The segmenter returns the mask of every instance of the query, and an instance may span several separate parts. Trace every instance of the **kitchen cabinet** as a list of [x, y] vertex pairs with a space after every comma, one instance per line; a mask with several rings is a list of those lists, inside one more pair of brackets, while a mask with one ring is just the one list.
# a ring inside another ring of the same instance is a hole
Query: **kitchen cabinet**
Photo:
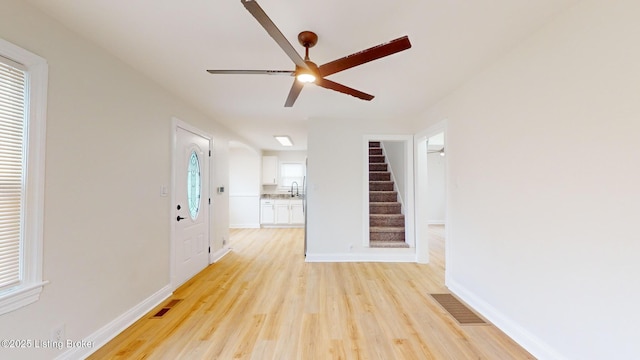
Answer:
[[274, 204], [275, 212], [275, 223], [281, 225], [290, 223], [290, 200], [275, 200], [275, 206]]
[[281, 227], [288, 227], [286, 226], [298, 227], [304, 224], [304, 220], [303, 201], [298, 198], [291, 199], [287, 198], [280, 198], [278, 199], [261, 199], [260, 205], [261, 211], [261, 225]]
[[262, 199], [260, 209], [261, 207], [260, 220], [261, 224], [269, 225], [270, 224], [274, 224], [275, 220], [274, 204], [274, 200], [266, 199]]
[[277, 156], [262, 156], [262, 185], [277, 185], [278, 181], [278, 160]]
[[304, 218], [303, 201], [299, 199], [295, 199], [297, 200], [290, 200], [290, 223], [293, 224], [304, 224], [305, 220]]

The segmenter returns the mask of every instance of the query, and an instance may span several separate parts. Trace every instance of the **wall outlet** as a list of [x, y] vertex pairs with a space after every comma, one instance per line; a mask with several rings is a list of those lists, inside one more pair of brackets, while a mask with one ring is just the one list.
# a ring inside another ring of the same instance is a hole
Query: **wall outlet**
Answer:
[[51, 333], [51, 341], [54, 342], [61, 342], [65, 340], [65, 326], [66, 325], [62, 324], [52, 330]]

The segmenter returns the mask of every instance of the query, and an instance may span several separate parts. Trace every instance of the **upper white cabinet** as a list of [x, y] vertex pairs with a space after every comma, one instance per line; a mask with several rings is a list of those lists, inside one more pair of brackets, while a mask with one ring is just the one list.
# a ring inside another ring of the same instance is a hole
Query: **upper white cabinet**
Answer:
[[277, 156], [262, 156], [262, 185], [277, 185], [278, 173], [278, 160]]

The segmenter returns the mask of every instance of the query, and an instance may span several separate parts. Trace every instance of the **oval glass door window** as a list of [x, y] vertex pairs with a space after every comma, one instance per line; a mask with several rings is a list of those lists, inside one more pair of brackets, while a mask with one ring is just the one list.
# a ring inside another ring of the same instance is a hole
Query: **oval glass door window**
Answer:
[[190, 155], [187, 178], [187, 197], [189, 208], [190, 218], [194, 221], [197, 217], [199, 212], [201, 195], [201, 177], [199, 159], [198, 155], [194, 149]]

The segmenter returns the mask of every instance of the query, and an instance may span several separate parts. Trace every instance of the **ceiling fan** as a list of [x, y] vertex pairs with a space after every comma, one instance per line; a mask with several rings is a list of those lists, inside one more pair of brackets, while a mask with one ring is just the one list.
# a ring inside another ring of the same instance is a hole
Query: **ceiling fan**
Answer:
[[402, 37], [367, 49], [330, 62], [320, 66], [311, 61], [309, 57], [309, 48], [315, 46], [319, 37], [311, 31], [303, 31], [298, 36], [298, 41], [305, 49], [305, 55], [304, 60], [280, 31], [255, 0], [240, 0], [245, 7], [282, 49], [295, 64], [295, 70], [206, 70], [212, 74], [254, 74], [295, 76], [294, 82], [290, 90], [284, 107], [292, 107], [300, 93], [305, 83], [314, 83], [319, 86], [350, 95], [368, 101], [372, 100], [374, 96], [327, 79], [325, 77], [350, 68], [411, 48], [411, 44], [407, 36]]

